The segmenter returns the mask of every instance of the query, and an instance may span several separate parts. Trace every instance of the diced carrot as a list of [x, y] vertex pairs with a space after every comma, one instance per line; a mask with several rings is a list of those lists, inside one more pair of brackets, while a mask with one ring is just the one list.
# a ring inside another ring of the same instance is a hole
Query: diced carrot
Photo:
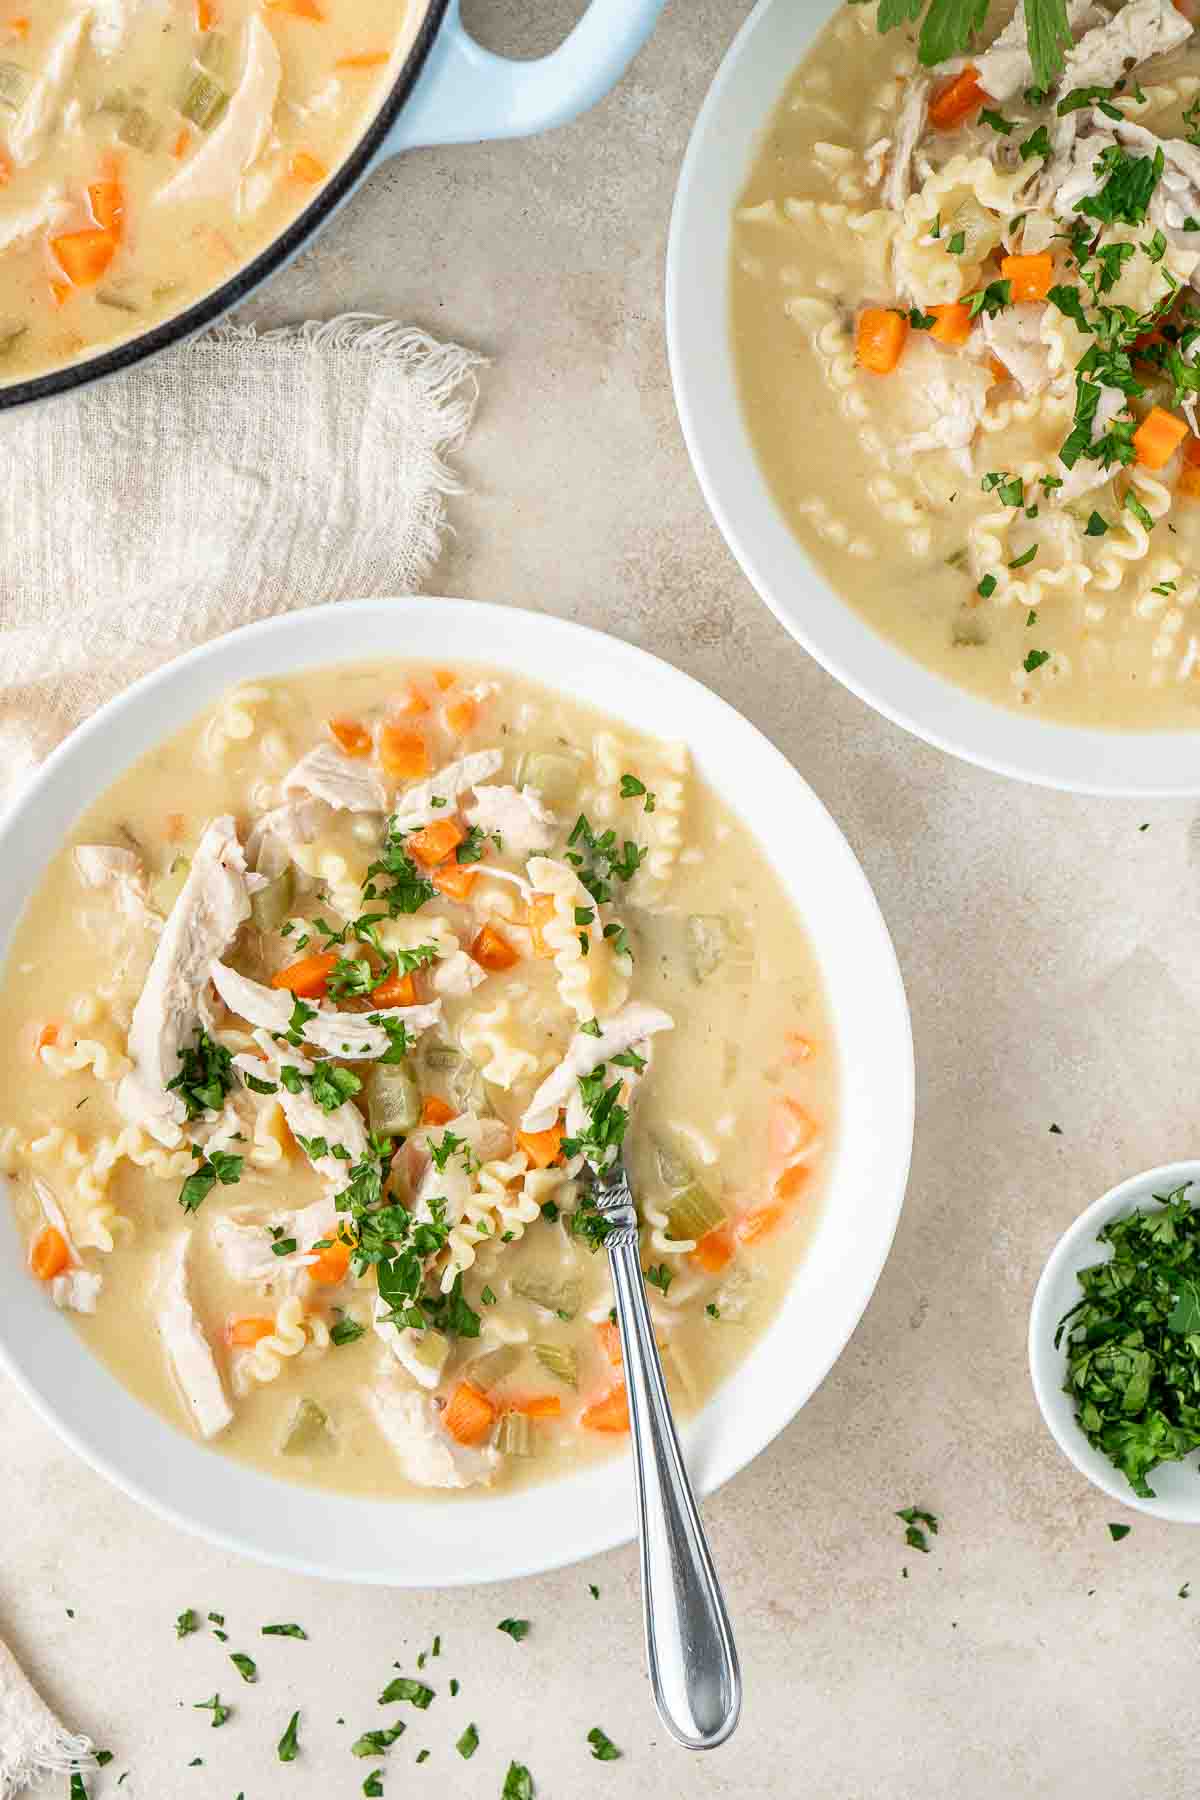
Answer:
[[109, 267], [117, 247], [117, 241], [112, 232], [102, 229], [85, 229], [51, 238], [51, 247], [58, 263], [70, 283], [76, 287], [90, 285], [98, 281]]
[[554, 953], [554, 948], [545, 941], [544, 928], [555, 916], [555, 902], [552, 896], [534, 893], [529, 899], [527, 909], [527, 918], [531, 933], [534, 954], [539, 957], [551, 957]]
[[0, 186], [6, 185], [12, 176], [13, 168], [12, 162], [4, 152], [0, 150]]
[[627, 1432], [630, 1427], [627, 1390], [623, 1383], [616, 1386], [606, 1395], [582, 1411], [580, 1422], [586, 1429], [614, 1433]]
[[745, 1214], [738, 1222], [736, 1229], [736, 1235], [741, 1242], [750, 1244], [777, 1227], [785, 1218], [785, 1207], [779, 1203], [766, 1203], [755, 1207]]
[[894, 370], [902, 353], [910, 328], [907, 318], [888, 308], [867, 308], [860, 314], [857, 325], [856, 356], [860, 366], [875, 374], [886, 374]]
[[448, 1124], [456, 1115], [454, 1108], [438, 1096], [425, 1096], [422, 1106], [421, 1117], [421, 1124], [438, 1126]]
[[285, 989], [300, 997], [307, 998], [319, 998], [325, 995], [329, 975], [338, 959], [335, 951], [307, 954], [271, 976], [271, 986], [277, 989]]
[[459, 1443], [465, 1445], [476, 1445], [486, 1437], [495, 1421], [497, 1409], [488, 1397], [469, 1381], [462, 1381], [457, 1387], [442, 1415], [443, 1428]]
[[196, 24], [198, 32], [205, 35], [214, 29], [219, 19], [219, 10], [214, 0], [196, 0]]
[[286, 12], [296, 17], [318, 22], [324, 22], [326, 16], [316, 0], [267, 0], [271, 10]]
[[424, 740], [419, 734], [390, 723], [382, 725], [379, 736], [379, 750], [380, 760], [385, 772], [394, 779], [415, 780], [427, 775], [430, 767], [428, 749]]
[[1155, 405], [1135, 430], [1132, 440], [1138, 464], [1152, 470], [1162, 469], [1189, 434], [1188, 422]]
[[518, 960], [518, 953], [503, 935], [489, 924], [484, 924], [471, 946], [470, 954], [479, 965], [490, 972], [501, 972], [514, 966]]
[[95, 222], [102, 230], [111, 233], [115, 240], [120, 238], [124, 216], [124, 200], [121, 185], [116, 179], [105, 179], [89, 184], [88, 189], [89, 202]]
[[1002, 383], [1012, 380], [1011, 372], [1003, 362], [994, 355], [990, 355], [988, 361], [988, 365], [994, 381]]
[[328, 172], [324, 164], [307, 151], [296, 151], [289, 160], [288, 171], [292, 179], [310, 184], [314, 184], [324, 180]]
[[560, 1122], [544, 1130], [532, 1132], [518, 1130], [515, 1135], [517, 1145], [524, 1150], [534, 1168], [544, 1169], [561, 1160], [561, 1148], [564, 1132]]
[[561, 1415], [562, 1405], [560, 1396], [549, 1394], [505, 1397], [505, 1405], [508, 1410], [522, 1414], [533, 1419], [557, 1417]]
[[427, 713], [431, 710], [429, 701], [416, 687], [410, 687], [402, 697], [394, 702], [394, 709], [403, 716], [416, 716]]
[[774, 1189], [776, 1199], [783, 1204], [791, 1204], [811, 1179], [811, 1168], [805, 1163], [794, 1163], [784, 1169], [776, 1179]]
[[70, 1256], [67, 1244], [63, 1236], [55, 1227], [48, 1225], [40, 1231], [31, 1248], [30, 1261], [31, 1271], [38, 1280], [47, 1281], [62, 1273], [69, 1266]]
[[979, 70], [972, 65], [967, 65], [962, 71], [937, 89], [929, 104], [929, 120], [937, 129], [947, 130], [959, 125], [971, 112], [982, 105], [987, 97], [980, 83]]
[[405, 852], [426, 868], [433, 868], [446, 861], [465, 837], [465, 831], [456, 819], [444, 818], [436, 820], [424, 828], [414, 832], [405, 839]]
[[810, 1060], [814, 1055], [815, 1047], [812, 1041], [807, 1035], [792, 1031], [784, 1033], [786, 1047], [785, 1060], [791, 1063], [800, 1063]]
[[452, 860], [443, 864], [432, 872], [430, 879], [437, 890], [453, 900], [467, 901], [480, 871], [477, 867], [469, 867]]
[[335, 64], [336, 68], [357, 69], [361, 70], [382, 66], [389, 60], [389, 54], [384, 51], [352, 54], [338, 59]]
[[412, 973], [392, 974], [371, 990], [371, 1000], [374, 1005], [389, 1007], [405, 1007], [415, 1005], [417, 1001], [415, 982]]
[[608, 1361], [615, 1367], [621, 1367], [623, 1363], [623, 1354], [619, 1329], [615, 1321], [607, 1319], [598, 1324], [597, 1333], [601, 1347]]
[[169, 841], [178, 842], [182, 838], [185, 827], [185, 814], [178, 812], [173, 812], [166, 815], [165, 824], [165, 834]]
[[319, 1252], [316, 1261], [308, 1267], [308, 1273], [311, 1280], [322, 1285], [337, 1285], [345, 1280], [350, 1265], [351, 1247], [336, 1237], [327, 1247]]
[[49, 284], [52, 301], [58, 307], [62, 307], [73, 291], [70, 283], [63, 281], [52, 281]]
[[433, 679], [438, 688], [444, 692], [452, 686], [457, 678], [454, 672], [445, 668], [440, 668], [433, 671]]
[[1006, 256], [1001, 259], [1001, 277], [1011, 282], [1011, 300], [1015, 303], [1044, 301], [1054, 280], [1053, 256], [1049, 250], [1035, 254]]
[[40, 1028], [35, 1041], [35, 1054], [39, 1053], [44, 1047], [56, 1045], [59, 1033], [59, 1026], [53, 1022], [47, 1022]]
[[31, 28], [31, 20], [28, 16], [23, 15], [7, 20], [7, 29], [16, 36], [22, 38], [27, 37]]
[[332, 717], [327, 723], [332, 736], [345, 755], [355, 758], [370, 756], [373, 746], [372, 734], [360, 721], [344, 717]]
[[770, 1154], [780, 1161], [791, 1159], [810, 1144], [816, 1136], [817, 1126], [810, 1114], [799, 1102], [789, 1096], [782, 1096], [773, 1104], [768, 1131], [768, 1143]]
[[173, 144], [171, 153], [174, 158], [178, 159], [182, 158], [189, 148], [192, 140], [190, 130], [185, 126], [179, 132]]
[[467, 735], [475, 725], [478, 712], [477, 702], [470, 695], [464, 695], [447, 704], [444, 709], [443, 716], [446, 727], [453, 735], [461, 737]]
[[1174, 491], [1177, 496], [1196, 499], [1200, 499], [1200, 467], [1193, 465], [1184, 466]]
[[969, 308], [960, 302], [950, 302], [930, 306], [929, 311], [937, 321], [930, 331], [930, 336], [936, 341], [953, 346], [965, 345], [969, 337], [972, 323]]
[[699, 1240], [689, 1258], [707, 1273], [716, 1274], [725, 1268], [733, 1254], [734, 1245], [732, 1227], [726, 1223], [716, 1227]]
[[226, 1332], [226, 1338], [229, 1345], [236, 1347], [253, 1347], [263, 1338], [273, 1333], [275, 1328], [274, 1320], [266, 1317], [248, 1316], [229, 1320]]

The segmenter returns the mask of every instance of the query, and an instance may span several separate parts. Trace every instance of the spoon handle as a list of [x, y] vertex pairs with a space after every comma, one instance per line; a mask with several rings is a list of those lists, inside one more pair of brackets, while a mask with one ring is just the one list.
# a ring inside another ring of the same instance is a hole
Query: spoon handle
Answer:
[[607, 1238], [628, 1395], [638, 1505], [647, 1654], [653, 1694], [662, 1721], [676, 1740], [690, 1749], [712, 1749], [729, 1737], [737, 1725], [741, 1704], [741, 1675], [728, 1615], [680, 1449], [652, 1327], [640, 1263], [636, 1215], [623, 1170], [599, 1203], [612, 1222]]

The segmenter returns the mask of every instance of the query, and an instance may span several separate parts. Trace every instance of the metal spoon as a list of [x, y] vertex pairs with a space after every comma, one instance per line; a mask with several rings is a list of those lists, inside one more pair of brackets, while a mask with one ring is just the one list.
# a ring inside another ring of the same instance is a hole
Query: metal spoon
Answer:
[[647, 1655], [654, 1700], [665, 1726], [679, 1743], [690, 1749], [712, 1749], [729, 1738], [739, 1721], [742, 1694], [740, 1668], [727, 1612], [678, 1441], [651, 1322], [640, 1261], [637, 1217], [625, 1167], [619, 1159], [597, 1177], [597, 1205], [610, 1221], [607, 1239], [628, 1396], [637, 1494]]

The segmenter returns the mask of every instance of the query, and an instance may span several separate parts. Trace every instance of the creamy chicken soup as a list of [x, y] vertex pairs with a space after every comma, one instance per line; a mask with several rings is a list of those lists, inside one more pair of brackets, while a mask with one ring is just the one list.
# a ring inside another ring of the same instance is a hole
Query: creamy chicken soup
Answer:
[[123, 1383], [181, 1428], [276, 1474], [376, 1496], [508, 1484], [554, 1475], [621, 1442], [629, 1421], [594, 1177], [624, 1142], [639, 1202], [652, 1310], [676, 1404], [700, 1404], [764, 1328], [805, 1248], [836, 1123], [835, 1052], [819, 974], [797, 916], [752, 835], [690, 770], [686, 746], [645, 737], [529, 682], [478, 670], [376, 664], [244, 687], [135, 765], [81, 820], [25, 911], [0, 985], [0, 1151], [51, 1330], [56, 1306]]
[[910, 35], [878, 32], [875, 5], [841, 7], [784, 91], [736, 213], [731, 323], [746, 418], [765, 472], [798, 537], [832, 583], [872, 624], [928, 667], [988, 698], [1050, 719], [1111, 728], [1200, 727], [1200, 445], [1195, 435], [1200, 373], [1200, 48], [1188, 18], [1167, 0], [1134, 0], [1119, 8], [1069, 0], [1073, 41], [1062, 76], [1045, 96], [1033, 89], [1023, 13], [989, 12], [990, 46], [933, 70], [920, 69]]
[[47, 0], [27, 8], [15, 0], [0, 13], [0, 384], [38, 373], [145, 330], [220, 284], [267, 244], [318, 191], [372, 117], [425, 10], [423, 0], [237, 0]]

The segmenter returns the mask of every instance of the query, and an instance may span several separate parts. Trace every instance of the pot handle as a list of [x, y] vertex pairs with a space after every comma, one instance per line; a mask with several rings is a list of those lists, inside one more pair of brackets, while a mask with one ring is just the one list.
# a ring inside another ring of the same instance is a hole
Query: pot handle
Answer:
[[501, 57], [483, 48], [462, 26], [458, 0], [450, 0], [424, 70], [376, 158], [378, 162], [410, 148], [527, 136], [567, 122], [600, 100], [614, 85], [651, 32], [664, 0], [592, 0], [584, 15], [556, 51], [539, 59], [521, 61]]

